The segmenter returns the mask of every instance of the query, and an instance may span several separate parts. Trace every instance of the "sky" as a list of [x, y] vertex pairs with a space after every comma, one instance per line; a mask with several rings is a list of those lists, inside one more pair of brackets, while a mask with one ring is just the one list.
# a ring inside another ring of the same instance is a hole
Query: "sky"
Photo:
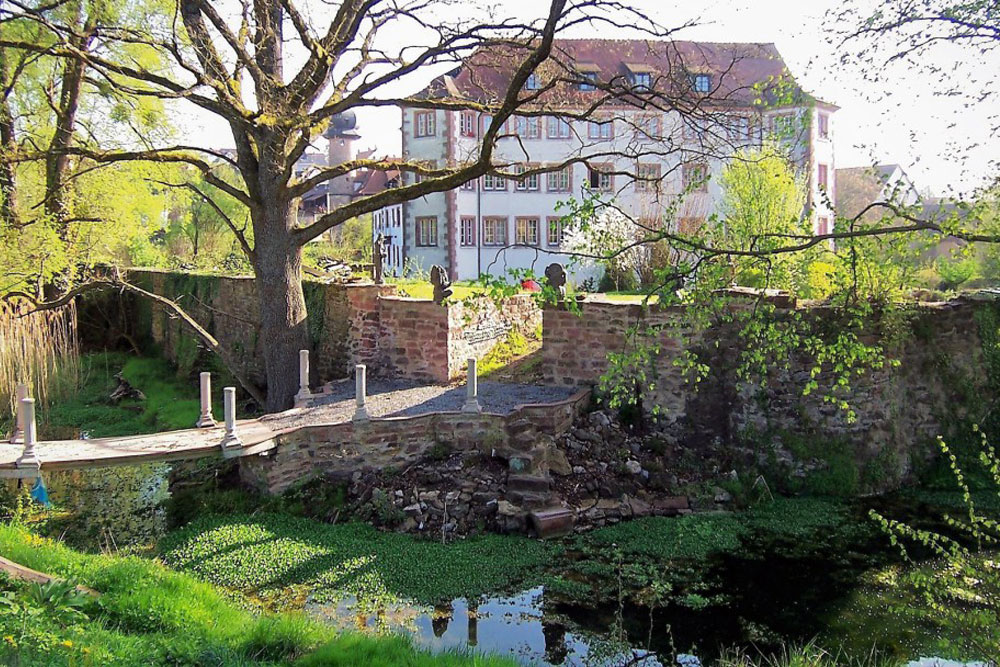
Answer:
[[[841, 55], [858, 51], [860, 43], [842, 47], [836, 43], [827, 13], [853, 3], [863, 10], [877, 4], [877, 0], [720, 0], [676, 2], [672, 0], [632, 0], [634, 4], [667, 27], [693, 20], [698, 24], [676, 34], [677, 38], [706, 41], [774, 42], [797, 81], [816, 97], [839, 106], [833, 122], [836, 167], [899, 163], [919, 188], [940, 195], [970, 193], [997, 173], [996, 128], [1000, 95], [971, 103], [987, 85], [997, 86], [996, 72], [1000, 72], [1000, 47], [989, 53], [946, 45], [936, 48], [924, 62], [859, 67], [841, 62]], [[379, 155], [400, 154], [399, 111], [392, 109], [368, 109], [359, 111], [360, 148], [375, 148]], [[193, 114], [185, 119], [185, 127], [206, 146], [231, 147], [226, 125]], [[537, 0], [496, 0], [498, 13], [527, 18], [547, 9], [548, 3]], [[566, 36], [629, 37], [628, 31], [602, 29], [599, 36], [586, 27]], [[963, 88], [964, 95], [941, 95], [941, 76]], [[931, 73], [925, 65], [937, 67], [939, 74]], [[461, 13], [461, 2], [454, 9]]]

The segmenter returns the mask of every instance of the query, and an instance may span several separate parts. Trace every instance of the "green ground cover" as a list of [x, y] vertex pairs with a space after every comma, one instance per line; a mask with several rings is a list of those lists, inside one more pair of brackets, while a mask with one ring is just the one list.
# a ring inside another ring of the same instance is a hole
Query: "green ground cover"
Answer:
[[550, 559], [552, 547], [548, 544], [517, 536], [486, 535], [446, 544], [377, 530], [367, 524], [351, 523], [334, 525], [279, 514], [204, 517], [165, 537], [160, 544], [160, 553], [167, 564], [192, 573], [210, 582], [268, 600], [287, 597], [288, 588], [305, 587], [321, 602], [346, 594], [356, 595], [361, 605], [404, 599], [425, 603], [510, 589], [539, 571]]
[[[76, 437], [77, 431], [84, 430], [92, 437], [111, 437], [189, 428], [197, 421], [200, 412], [197, 382], [178, 379], [176, 370], [166, 360], [159, 358], [136, 357], [122, 352], [106, 352], [83, 355], [81, 359], [79, 390], [73, 396], [40, 410], [38, 416], [40, 436], [44, 438], [59, 438]], [[118, 384], [114, 376], [119, 370], [127, 381], [146, 395], [144, 400], [126, 399], [116, 404], [108, 397]], [[221, 411], [221, 403], [215, 409]]]
[[209, 584], [145, 558], [82, 554], [16, 526], [0, 525], [0, 552], [17, 563], [75, 581], [98, 592], [100, 597], [80, 599], [68, 591], [0, 580], [0, 662], [11, 665], [271, 665], [296, 664], [320, 666], [359, 665], [427, 665], [500, 667], [514, 665], [508, 660], [451, 654], [433, 656], [413, 649], [405, 639], [338, 635], [330, 628], [296, 613], [256, 615], [240, 608]]

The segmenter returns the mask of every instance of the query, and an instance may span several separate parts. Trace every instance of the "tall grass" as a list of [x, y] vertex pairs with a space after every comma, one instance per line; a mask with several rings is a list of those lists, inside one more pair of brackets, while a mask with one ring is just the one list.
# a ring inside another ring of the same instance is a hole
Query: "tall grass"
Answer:
[[79, 370], [79, 348], [77, 332], [77, 313], [75, 304], [71, 303], [59, 309], [32, 312], [26, 304], [0, 303], [0, 397], [13, 413], [16, 384], [23, 383], [29, 386], [31, 395], [42, 404], [47, 404], [75, 388]]

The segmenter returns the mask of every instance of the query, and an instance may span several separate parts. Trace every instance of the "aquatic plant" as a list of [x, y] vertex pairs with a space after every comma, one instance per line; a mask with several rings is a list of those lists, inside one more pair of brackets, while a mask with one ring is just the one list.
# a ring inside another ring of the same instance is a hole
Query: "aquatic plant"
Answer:
[[[972, 651], [976, 656], [995, 661], [1000, 659], [1000, 556], [997, 551], [1000, 546], [1000, 522], [979, 510], [958, 460], [943, 438], [939, 437], [938, 443], [949, 465], [964, 502], [964, 514], [960, 516], [946, 515], [945, 520], [953, 535], [921, 529], [871, 511], [871, 515], [906, 559], [913, 562], [907, 546], [917, 547], [937, 559], [932, 568], [916, 567], [906, 572], [899, 580], [899, 584], [914, 591], [942, 621], [954, 629], [963, 649]], [[1000, 495], [1000, 457], [984, 432], [973, 426], [980, 439], [979, 462], [995, 485], [996, 494]]]

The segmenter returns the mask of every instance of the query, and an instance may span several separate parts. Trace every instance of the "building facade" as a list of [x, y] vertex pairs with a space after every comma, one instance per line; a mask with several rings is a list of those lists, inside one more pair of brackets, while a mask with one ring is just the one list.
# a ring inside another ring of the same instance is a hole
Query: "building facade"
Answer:
[[[718, 177], [726, 163], [741, 150], [771, 140], [783, 147], [807, 184], [807, 212], [817, 233], [832, 228], [834, 192], [833, 106], [806, 95], [792, 82], [777, 50], [770, 44], [712, 44], [665, 42], [662, 54], [645, 42], [613, 40], [563, 40], [556, 47], [582, 76], [569, 90], [560, 90], [559, 115], [517, 116], [508, 121], [496, 143], [492, 162], [506, 177], [492, 173], [451, 191], [426, 196], [398, 207], [401, 229], [391, 240], [401, 261], [388, 269], [391, 274], [443, 265], [454, 280], [474, 279], [482, 274], [501, 275], [512, 269], [533, 269], [537, 275], [552, 261], [568, 263], [562, 228], [567, 209], [560, 203], [592, 194], [607, 200], [645, 226], [688, 231], [706, 222], [715, 211], [722, 194]], [[434, 167], [453, 166], [477, 158], [481, 139], [492, 120], [487, 114], [465, 110], [402, 108], [402, 159]], [[673, 99], [692, 99], [689, 110], [672, 110], [656, 103], [602, 104], [584, 121], [566, 117], [584, 112], [602, 92], [587, 82], [619, 81], [654, 93], [661, 84]], [[429, 98], [444, 90], [448, 96], [481, 99], [489, 73], [477, 72], [475, 61], [435, 81], [424, 94]], [[658, 75], [680, 69], [691, 91], [676, 93], [676, 78]], [[564, 168], [519, 178], [512, 176], [522, 171], [565, 164]], [[768, 86], [778, 79], [783, 83], [782, 100]], [[414, 172], [402, 173], [403, 184], [417, 182]], [[529, 91], [544, 84], [534, 76], [526, 87]], [[379, 218], [391, 220], [392, 211]]]

